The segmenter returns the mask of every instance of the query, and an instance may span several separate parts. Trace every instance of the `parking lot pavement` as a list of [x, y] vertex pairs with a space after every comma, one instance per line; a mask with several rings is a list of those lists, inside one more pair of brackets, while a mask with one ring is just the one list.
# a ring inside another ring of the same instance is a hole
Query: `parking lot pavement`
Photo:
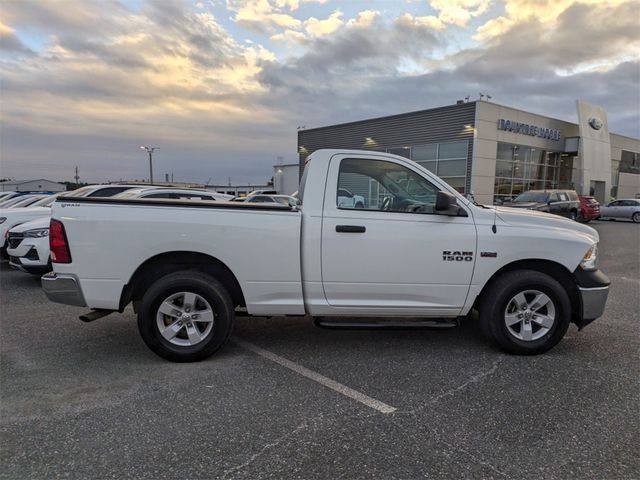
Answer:
[[[331, 331], [316, 329], [309, 319], [238, 319], [232, 341], [220, 354], [198, 364], [171, 364], [155, 356], [142, 344], [131, 309], [85, 325], [76, 318], [86, 310], [48, 303], [35, 278], [1, 267], [1, 478], [327, 478], [640, 478], [639, 366], [640, 228], [635, 224], [595, 222], [601, 237], [601, 269], [611, 277], [612, 287], [605, 316], [579, 333], [573, 325], [562, 343], [545, 355], [534, 357], [507, 356], [486, 345], [472, 319], [457, 329], [445, 331]], [[344, 387], [395, 409], [387, 414], [339, 390]]]

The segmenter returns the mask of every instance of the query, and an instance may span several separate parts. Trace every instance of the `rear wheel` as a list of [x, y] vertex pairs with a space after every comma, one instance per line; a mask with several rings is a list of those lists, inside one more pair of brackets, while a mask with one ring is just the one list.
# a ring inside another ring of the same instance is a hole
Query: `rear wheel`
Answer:
[[230, 295], [221, 283], [213, 277], [197, 271], [192, 270], [172, 273], [160, 278], [144, 294], [138, 316], [138, 328], [145, 343], [154, 353], [168, 360], [179, 362], [193, 362], [209, 357], [225, 344], [231, 333], [234, 316], [234, 308]]
[[570, 323], [571, 309], [569, 298], [562, 285], [550, 276], [540, 272], [528, 270], [521, 270], [506, 273], [495, 279], [484, 293], [480, 303], [480, 322], [485, 335], [505, 351], [514, 354], [530, 355], [542, 353], [554, 347], [564, 336]]
[[640, 223], [640, 212], [635, 212], [632, 216], [632, 221], [635, 223]]
[[575, 210], [571, 210], [569, 218], [574, 221], [576, 221], [578, 217], [577, 211]]

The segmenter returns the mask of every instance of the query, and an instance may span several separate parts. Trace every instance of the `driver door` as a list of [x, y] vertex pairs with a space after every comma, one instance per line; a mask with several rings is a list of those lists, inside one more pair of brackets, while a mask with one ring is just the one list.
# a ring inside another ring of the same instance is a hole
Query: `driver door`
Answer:
[[[413, 162], [396, 160], [337, 156], [331, 160], [325, 193], [322, 227], [322, 279], [326, 300], [335, 312], [347, 314], [382, 314], [393, 309], [393, 314], [422, 315], [456, 315], [462, 309], [467, 295], [475, 261], [476, 230], [471, 216], [449, 216], [435, 213], [436, 194], [440, 187], [428, 180]], [[358, 208], [341, 204], [338, 193], [342, 188], [365, 197], [366, 207]]]

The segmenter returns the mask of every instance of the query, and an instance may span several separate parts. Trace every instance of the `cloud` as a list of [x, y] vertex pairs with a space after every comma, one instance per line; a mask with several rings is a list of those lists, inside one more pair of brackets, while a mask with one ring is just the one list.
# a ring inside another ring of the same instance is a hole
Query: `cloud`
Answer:
[[407, 13], [397, 17], [395, 21], [400, 25], [415, 27], [423, 27], [439, 31], [443, 30], [446, 26], [438, 17], [428, 15], [430, 16], [413, 16]]
[[292, 11], [297, 10], [301, 4], [308, 3], [314, 3], [323, 4], [327, 2], [327, 0], [275, 0], [276, 6], [280, 8], [287, 8]]
[[[479, 28], [475, 39], [482, 40], [494, 38], [499, 36], [520, 23], [536, 20], [544, 24], [554, 24], [556, 19], [569, 8], [577, 4], [576, 0], [546, 0], [542, 2], [535, 0], [505, 0], [505, 14], [489, 20]], [[635, 14], [631, 17], [638, 21], [638, 3], [634, 0], [580, 0], [579, 4], [591, 7], [595, 9], [615, 7], [626, 4], [633, 6], [635, 3]]]
[[344, 23], [340, 18], [344, 15], [340, 10], [336, 10], [327, 18], [323, 20], [316, 19], [315, 17], [311, 17], [304, 22], [304, 28], [312, 37], [320, 37], [332, 34], [338, 30]]
[[33, 53], [16, 35], [13, 29], [6, 25], [0, 22], [0, 50], [10, 53], [14, 53], [29, 54]]
[[[279, 8], [267, 0], [227, 0], [227, 7], [231, 10], [236, 12], [233, 20], [240, 25], [252, 30], [259, 32], [273, 32], [280, 28], [296, 28], [301, 26], [302, 22], [298, 19], [284, 12]], [[293, 5], [297, 8], [299, 2], [284, 1], [278, 2], [283, 6], [289, 6]]]
[[438, 16], [438, 20], [444, 24], [450, 24], [462, 27], [467, 26], [472, 17], [478, 17], [487, 11], [490, 5], [490, 0], [431, 0], [430, 5], [439, 12]]
[[358, 13], [357, 18], [348, 19], [347, 26], [353, 28], [366, 28], [371, 26], [380, 16], [380, 12], [372, 10], [366, 10]]
[[554, 70], [575, 71], [604, 62], [612, 66], [631, 58], [637, 58], [637, 52], [640, 48], [640, 37], [638, 33], [638, 5], [635, 1], [614, 5], [588, 5], [577, 3], [566, 8], [551, 22], [532, 15], [527, 16], [497, 36], [486, 41], [490, 48], [481, 50], [481, 55], [473, 63], [481, 62], [491, 69], [518, 59], [527, 59], [527, 62], [519, 62], [518, 70], [524, 73], [550, 68]]
[[[492, 95], [495, 102], [574, 121], [576, 97], [607, 107], [612, 131], [638, 136], [640, 65], [634, 52], [638, 47], [636, 1], [590, 4], [560, 0], [543, 4], [510, 0], [499, 18], [500, 28], [488, 33], [492, 24], [484, 19], [475, 42], [468, 36], [474, 33], [447, 28], [475, 23], [486, 14], [486, 2], [454, 2], [436, 10], [437, 15], [411, 15], [401, 9], [381, 12], [369, 9], [349, 16], [326, 8], [312, 19], [303, 17], [302, 1], [274, 0], [269, 2], [229, 0], [228, 15], [236, 19], [244, 7], [255, 6], [252, 18], [246, 9], [238, 21], [266, 34], [254, 34], [248, 43], [236, 27], [225, 28], [208, 2], [199, 7], [184, 0], [144, 1], [134, 11], [113, 0], [109, 3], [87, 0], [64, 9], [59, 2], [0, 2], [4, 26], [0, 28], [3, 101], [1, 138], [3, 175], [40, 175], [65, 180], [76, 164], [88, 180], [143, 178], [147, 171], [137, 146], [146, 142], [160, 145], [157, 172], [175, 171], [177, 179], [205, 181], [208, 177], [258, 182], [269, 178], [277, 155], [296, 162], [295, 125], [316, 126], [444, 105], [481, 91]], [[20, 40], [34, 30], [43, 40], [37, 51], [29, 51]], [[466, 38], [464, 49], [451, 42], [452, 34]], [[296, 21], [292, 22], [272, 15], [287, 15]]]

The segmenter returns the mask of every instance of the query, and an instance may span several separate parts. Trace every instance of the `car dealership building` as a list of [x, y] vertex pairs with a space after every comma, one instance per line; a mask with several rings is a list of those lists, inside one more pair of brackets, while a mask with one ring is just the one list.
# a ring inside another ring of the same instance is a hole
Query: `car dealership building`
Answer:
[[[479, 203], [500, 203], [530, 189], [575, 189], [580, 195], [593, 195], [602, 203], [612, 198], [632, 198], [640, 196], [640, 139], [609, 133], [606, 111], [602, 108], [577, 101], [578, 123], [572, 123], [484, 101], [459, 102], [454, 105], [318, 128], [298, 131], [298, 151], [301, 171], [308, 155], [320, 148], [362, 149], [388, 152], [410, 158], [438, 175], [462, 193], [472, 193]], [[354, 184], [354, 194], [367, 195], [366, 186]]]

